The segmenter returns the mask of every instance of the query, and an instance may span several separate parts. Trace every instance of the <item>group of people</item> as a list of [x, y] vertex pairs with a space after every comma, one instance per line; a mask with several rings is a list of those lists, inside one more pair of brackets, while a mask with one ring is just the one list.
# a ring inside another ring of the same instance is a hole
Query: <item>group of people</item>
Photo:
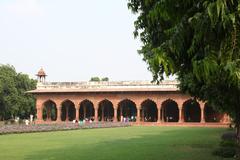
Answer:
[[[82, 120], [79, 120], [79, 121], [75, 119], [71, 122], [76, 123], [90, 123], [94, 122], [94, 117], [89, 117]], [[127, 115], [126, 117], [122, 116], [120, 118], [120, 122], [134, 122], [136, 121], [136, 117], [134, 116], [128, 117]], [[104, 120], [106, 122], [113, 122], [113, 118], [107, 117], [105, 117]], [[97, 120], [102, 121], [102, 119], [100, 118]]]
[[121, 123], [122, 122], [132, 122], [136, 121], [136, 117], [134, 116], [128, 117], [127, 115], [126, 117], [122, 116], [120, 118]]
[[88, 122], [88, 123], [92, 123], [94, 121], [94, 117], [89, 117], [91, 118], [86, 118], [82, 120], [79, 120], [79, 121], [75, 119], [71, 122], [75, 123], [79, 123], [80, 124]]

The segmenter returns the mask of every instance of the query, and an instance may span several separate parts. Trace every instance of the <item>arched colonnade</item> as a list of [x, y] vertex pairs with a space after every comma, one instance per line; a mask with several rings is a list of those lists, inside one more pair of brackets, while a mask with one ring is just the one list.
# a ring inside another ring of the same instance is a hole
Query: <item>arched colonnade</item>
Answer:
[[109, 99], [103, 99], [97, 102], [90, 99], [85, 99], [77, 102], [70, 99], [66, 99], [61, 101], [55, 101], [51, 99], [46, 100], [42, 103], [37, 105], [37, 119], [41, 121], [56, 122], [61, 122], [77, 120], [80, 121], [96, 121], [94, 122], [102, 121], [115, 122], [119, 121], [126, 122], [199, 122], [203, 123], [208, 122], [222, 122], [224, 115], [217, 112], [210, 105], [199, 102], [192, 99], [187, 99], [183, 101], [180, 101], [169, 98], [161, 101], [162, 102], [157, 102], [152, 99], [147, 98], [139, 102], [140, 101], [135, 102], [135, 101], [127, 98], [114, 102]]

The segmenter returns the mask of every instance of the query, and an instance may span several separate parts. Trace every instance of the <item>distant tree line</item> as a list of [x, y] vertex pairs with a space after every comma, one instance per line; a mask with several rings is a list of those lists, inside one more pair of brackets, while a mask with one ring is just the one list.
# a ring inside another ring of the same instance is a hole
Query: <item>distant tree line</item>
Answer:
[[101, 81], [109, 81], [109, 78], [107, 77], [100, 78], [98, 77], [91, 77], [90, 81], [100, 82]]
[[24, 119], [25, 118], [29, 118], [30, 114], [31, 114], [35, 115], [36, 111], [35, 110], [35, 99], [33, 95], [26, 93], [26, 91], [32, 90], [36, 88], [37, 81], [29, 78], [29, 76], [25, 74], [21, 73], [17, 73], [14, 67], [10, 65], [0, 65], [0, 120], [5, 120], [17, 117]]

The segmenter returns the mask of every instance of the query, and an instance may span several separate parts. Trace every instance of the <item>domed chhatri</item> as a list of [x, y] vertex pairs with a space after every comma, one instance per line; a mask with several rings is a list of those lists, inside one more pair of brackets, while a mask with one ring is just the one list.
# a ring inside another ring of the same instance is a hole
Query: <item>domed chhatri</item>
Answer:
[[38, 80], [38, 82], [45, 82], [46, 76], [47, 76], [44, 70], [42, 69], [44, 68], [41, 68], [36, 75]]

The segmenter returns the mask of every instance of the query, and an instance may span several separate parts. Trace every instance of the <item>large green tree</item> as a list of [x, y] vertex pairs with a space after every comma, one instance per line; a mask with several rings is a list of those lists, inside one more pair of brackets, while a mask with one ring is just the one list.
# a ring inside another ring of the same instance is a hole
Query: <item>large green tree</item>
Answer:
[[17, 73], [14, 67], [9, 65], [0, 65], [0, 120], [4, 120], [16, 117], [17, 116], [21, 118], [29, 118], [30, 113], [31, 114], [35, 114], [35, 98], [31, 95], [25, 92], [36, 88], [36, 81], [29, 78], [27, 74]]
[[138, 15], [135, 25], [135, 36], [140, 38], [143, 44], [138, 53], [143, 54], [144, 59], [148, 64], [150, 70], [153, 74], [153, 79], [159, 81], [163, 79], [164, 75], [177, 75], [180, 84], [179, 86], [182, 91], [201, 100], [206, 101], [214, 106], [219, 110], [226, 112], [231, 115], [235, 122], [237, 127], [238, 140], [240, 140], [240, 49], [240, 0], [129, 0], [128, 5], [132, 12]]

